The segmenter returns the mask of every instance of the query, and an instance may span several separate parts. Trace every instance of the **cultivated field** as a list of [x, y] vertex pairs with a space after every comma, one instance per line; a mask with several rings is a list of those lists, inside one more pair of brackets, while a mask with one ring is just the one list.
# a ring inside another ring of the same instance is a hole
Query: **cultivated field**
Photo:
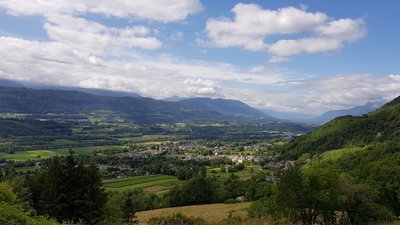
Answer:
[[159, 175], [149, 175], [147, 176], [139, 176], [116, 179], [104, 180], [103, 183], [104, 187], [110, 190], [126, 190], [139, 189], [143, 189], [150, 192], [159, 192], [161, 191], [182, 183], [182, 181], [178, 180], [175, 176]]
[[[54, 156], [64, 156], [69, 154], [69, 148], [60, 148], [62, 149], [46, 150], [40, 150], [20, 151], [16, 152], [13, 154], [11, 154], [0, 152], [0, 159], [14, 160], [17, 161], [35, 160], [53, 157]], [[80, 155], [91, 154], [95, 151], [114, 150], [118, 150], [126, 148], [127, 147], [121, 146], [95, 146], [91, 147], [81, 147], [73, 148], [75, 154]]]
[[181, 213], [187, 216], [192, 217], [199, 217], [210, 223], [216, 223], [223, 220], [227, 218], [229, 212], [232, 211], [234, 216], [239, 216], [244, 217], [248, 214], [246, 210], [251, 204], [247, 202], [248, 203], [228, 204], [213, 204], [205, 205], [189, 206], [169, 208], [160, 209], [148, 211], [139, 212], [136, 214], [139, 220], [139, 224], [144, 225], [148, 223], [146, 223], [151, 217], [164, 216], [171, 215], [177, 213]]

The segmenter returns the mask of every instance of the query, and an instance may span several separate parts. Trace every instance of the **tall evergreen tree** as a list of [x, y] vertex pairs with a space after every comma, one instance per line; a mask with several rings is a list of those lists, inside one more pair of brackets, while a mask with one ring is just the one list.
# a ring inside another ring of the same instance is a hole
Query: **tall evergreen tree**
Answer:
[[40, 172], [31, 179], [30, 186], [32, 194], [33, 205], [36, 210], [41, 214], [56, 218], [59, 221], [68, 220], [76, 221], [83, 220], [89, 224], [95, 224], [100, 220], [103, 208], [106, 202], [106, 195], [101, 182], [101, 175], [97, 166], [94, 162], [87, 166], [73, 155], [73, 151], [70, 151], [70, 155], [66, 158], [54, 157], [50, 162], [47, 168], [43, 168]]

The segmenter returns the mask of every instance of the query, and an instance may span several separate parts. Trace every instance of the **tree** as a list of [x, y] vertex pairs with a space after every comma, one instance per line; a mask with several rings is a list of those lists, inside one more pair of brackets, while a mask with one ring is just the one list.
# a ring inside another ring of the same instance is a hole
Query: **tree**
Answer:
[[121, 206], [121, 207], [123, 214], [123, 218], [126, 223], [137, 223], [136, 217], [135, 214], [137, 210], [137, 208], [135, 204], [133, 196], [132, 197], [132, 192], [129, 192], [126, 197], [126, 198]]
[[11, 184], [7, 182], [0, 182], [0, 224], [15, 225], [54, 225], [54, 221], [50, 221], [43, 217], [32, 217], [29, 209], [25, 209], [25, 206], [18, 202], [17, 194], [14, 193]]
[[33, 176], [29, 183], [30, 189], [32, 193], [33, 206], [37, 210], [39, 214], [46, 215], [56, 218], [60, 222], [64, 220], [75, 221], [83, 220], [89, 224], [96, 224], [101, 218], [103, 208], [106, 202], [106, 195], [101, 182], [101, 175], [97, 166], [93, 161], [88, 167], [81, 161], [75, 158], [71, 150], [70, 155], [65, 158], [56, 157], [51, 160], [47, 168], [43, 168], [37, 175]]
[[301, 169], [297, 166], [296, 166], [284, 171], [277, 185], [277, 203], [280, 207], [288, 216], [291, 220], [300, 221], [303, 225], [324, 224], [335, 224], [336, 220], [335, 210], [337, 210], [339, 206], [339, 196], [340, 192], [338, 178], [338, 174], [334, 171], [326, 169], [314, 168]]
[[395, 218], [390, 211], [386, 208], [374, 202], [375, 198], [372, 193], [367, 186], [361, 184], [357, 184], [350, 182], [352, 183], [346, 183], [342, 188], [342, 194], [344, 198], [343, 211], [344, 211], [342, 219], [343, 223], [347, 223], [353, 225], [365, 225], [381, 221], [385, 221], [390, 220]]

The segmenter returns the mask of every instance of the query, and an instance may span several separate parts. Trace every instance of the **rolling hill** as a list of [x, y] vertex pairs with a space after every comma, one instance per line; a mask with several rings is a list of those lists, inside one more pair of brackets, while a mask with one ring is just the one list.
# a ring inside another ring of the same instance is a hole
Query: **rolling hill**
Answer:
[[388, 141], [400, 141], [400, 109], [399, 98], [397, 98], [381, 108], [362, 116], [346, 116], [337, 118], [326, 124], [317, 130], [307, 135], [301, 136], [283, 147], [282, 156], [288, 158], [296, 158], [304, 153], [309, 153], [314, 154], [336, 149], [348, 147], [353, 147]]

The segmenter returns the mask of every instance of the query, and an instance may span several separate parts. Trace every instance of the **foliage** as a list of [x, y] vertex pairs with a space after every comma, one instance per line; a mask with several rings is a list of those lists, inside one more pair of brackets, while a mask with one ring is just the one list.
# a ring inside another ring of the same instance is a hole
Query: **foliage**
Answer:
[[61, 158], [57, 157], [53, 158], [47, 168], [42, 169], [38, 174], [32, 177], [29, 183], [32, 194], [33, 205], [40, 215], [48, 215], [55, 218], [60, 222], [67, 220], [77, 221], [82, 220], [90, 224], [95, 224], [100, 220], [103, 208], [106, 201], [106, 195], [102, 187], [101, 179], [101, 175], [96, 165], [92, 163], [87, 167], [80, 161], [75, 158], [71, 153], [67, 158]]
[[336, 220], [335, 212], [339, 207], [339, 191], [338, 174], [331, 170], [310, 168], [301, 170], [299, 167], [292, 167], [283, 173], [277, 184], [277, 203], [285, 213], [286, 212], [288, 217], [294, 221], [301, 221], [303, 225], [310, 225], [318, 223], [327, 224], [335, 224]]
[[50, 224], [54, 225], [55, 223], [46, 219], [42, 217], [32, 217], [30, 211], [31, 210], [26, 210], [24, 206], [18, 202], [17, 194], [13, 191], [11, 183], [6, 182], [1, 182], [0, 185], [0, 225], [50, 225]]

